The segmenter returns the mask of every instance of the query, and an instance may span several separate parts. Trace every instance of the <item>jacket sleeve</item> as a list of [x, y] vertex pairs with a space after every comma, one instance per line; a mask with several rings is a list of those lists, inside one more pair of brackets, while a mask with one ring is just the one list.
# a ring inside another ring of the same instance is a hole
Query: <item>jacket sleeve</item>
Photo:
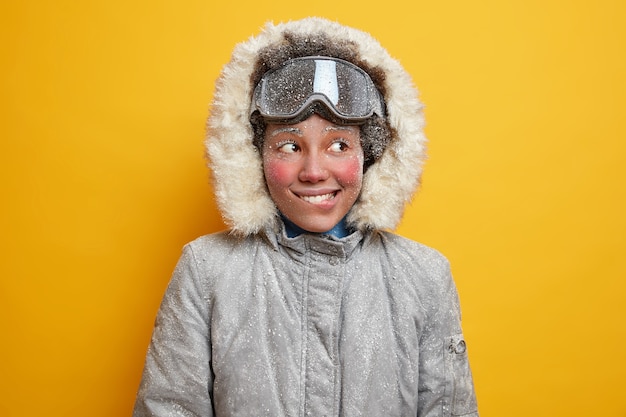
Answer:
[[434, 278], [433, 293], [429, 299], [432, 304], [427, 309], [427, 319], [420, 340], [419, 380], [418, 393], [418, 417], [478, 417], [477, 405], [471, 372], [468, 360], [467, 346], [462, 333], [459, 301], [456, 287], [450, 273], [449, 263], [443, 258], [442, 268], [436, 268], [441, 272]]
[[210, 365], [211, 353], [208, 303], [201, 279], [197, 271], [197, 264], [190, 247], [186, 246], [174, 272], [158, 312], [150, 345], [148, 350], [142, 379], [137, 396], [133, 413], [134, 417], [154, 416], [169, 417], [173, 416], [198, 417], [210, 417], [214, 415], [211, 402], [213, 378]]

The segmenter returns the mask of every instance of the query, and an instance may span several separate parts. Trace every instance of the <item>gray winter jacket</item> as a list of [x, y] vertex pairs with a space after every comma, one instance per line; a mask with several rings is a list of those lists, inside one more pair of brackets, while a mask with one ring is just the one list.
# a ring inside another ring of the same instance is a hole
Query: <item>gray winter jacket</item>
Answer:
[[465, 344], [461, 330], [457, 294], [445, 258], [432, 249], [390, 233], [372, 232], [365, 235], [358, 231], [342, 239], [307, 234], [288, 239], [283, 231], [268, 230], [242, 239], [227, 233], [205, 236], [186, 246], [160, 309], [135, 410], [135, 417], [150, 416], [478, 416]]
[[[217, 81], [208, 124], [207, 147], [216, 198], [229, 232], [202, 237], [186, 246], [160, 307], [133, 416], [155, 416], [286, 416], [290, 417], [383, 416], [478, 416], [462, 330], [457, 295], [445, 258], [435, 251], [386, 231], [398, 224], [420, 181], [425, 146], [422, 107], [409, 75], [369, 34], [317, 17], [275, 25], [269, 23], [260, 34], [237, 46]], [[289, 239], [265, 184], [260, 153], [253, 143], [253, 131], [249, 118], [251, 94], [260, 67], [257, 59], [288, 43], [310, 49], [320, 42], [351, 50], [353, 63], [384, 76], [374, 80], [386, 103], [387, 122], [394, 136], [380, 158], [364, 172], [362, 192], [346, 218], [354, 232], [341, 240], [308, 233]]]

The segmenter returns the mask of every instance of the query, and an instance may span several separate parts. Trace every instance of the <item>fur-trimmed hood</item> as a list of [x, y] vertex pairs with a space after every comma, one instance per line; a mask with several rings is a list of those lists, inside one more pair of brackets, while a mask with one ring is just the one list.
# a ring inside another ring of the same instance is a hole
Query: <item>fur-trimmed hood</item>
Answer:
[[249, 109], [259, 53], [282, 43], [289, 34], [314, 37], [321, 34], [334, 42], [349, 42], [356, 50], [357, 60], [384, 72], [379, 89], [383, 94], [386, 105], [388, 123], [392, 131], [392, 139], [380, 159], [365, 171], [361, 194], [348, 216], [348, 223], [359, 229], [394, 229], [400, 221], [406, 204], [410, 201], [419, 184], [425, 152], [422, 107], [410, 76], [370, 34], [321, 18], [308, 18], [275, 25], [269, 22], [259, 35], [235, 46], [230, 62], [225, 65], [217, 82], [208, 122], [206, 145], [215, 193], [222, 215], [233, 232], [248, 235], [276, 222], [278, 212], [265, 185], [261, 156], [253, 143], [254, 132], [249, 119]]

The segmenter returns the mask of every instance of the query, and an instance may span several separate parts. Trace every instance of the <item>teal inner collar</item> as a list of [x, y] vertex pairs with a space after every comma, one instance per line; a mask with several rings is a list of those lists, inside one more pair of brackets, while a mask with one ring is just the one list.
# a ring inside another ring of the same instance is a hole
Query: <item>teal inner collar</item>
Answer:
[[[346, 216], [343, 217], [339, 223], [329, 230], [318, 234], [332, 236], [338, 238], [342, 238], [348, 236], [352, 231], [347, 224]], [[311, 233], [301, 228], [281, 214], [281, 218], [285, 225], [286, 233], [289, 238], [293, 238], [298, 236], [304, 233]]]

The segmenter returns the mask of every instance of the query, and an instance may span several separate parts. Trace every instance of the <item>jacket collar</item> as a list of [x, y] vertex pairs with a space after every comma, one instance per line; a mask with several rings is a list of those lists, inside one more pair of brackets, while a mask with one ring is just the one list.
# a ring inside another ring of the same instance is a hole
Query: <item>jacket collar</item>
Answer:
[[364, 239], [364, 235], [359, 229], [344, 237], [336, 237], [332, 235], [305, 232], [293, 237], [288, 237], [286, 225], [278, 217], [274, 225], [266, 227], [262, 232], [268, 242], [276, 251], [285, 251], [289, 253], [293, 256], [301, 256], [308, 251], [316, 252], [323, 255], [334, 256], [345, 259], [350, 257], [356, 248], [362, 245]]

